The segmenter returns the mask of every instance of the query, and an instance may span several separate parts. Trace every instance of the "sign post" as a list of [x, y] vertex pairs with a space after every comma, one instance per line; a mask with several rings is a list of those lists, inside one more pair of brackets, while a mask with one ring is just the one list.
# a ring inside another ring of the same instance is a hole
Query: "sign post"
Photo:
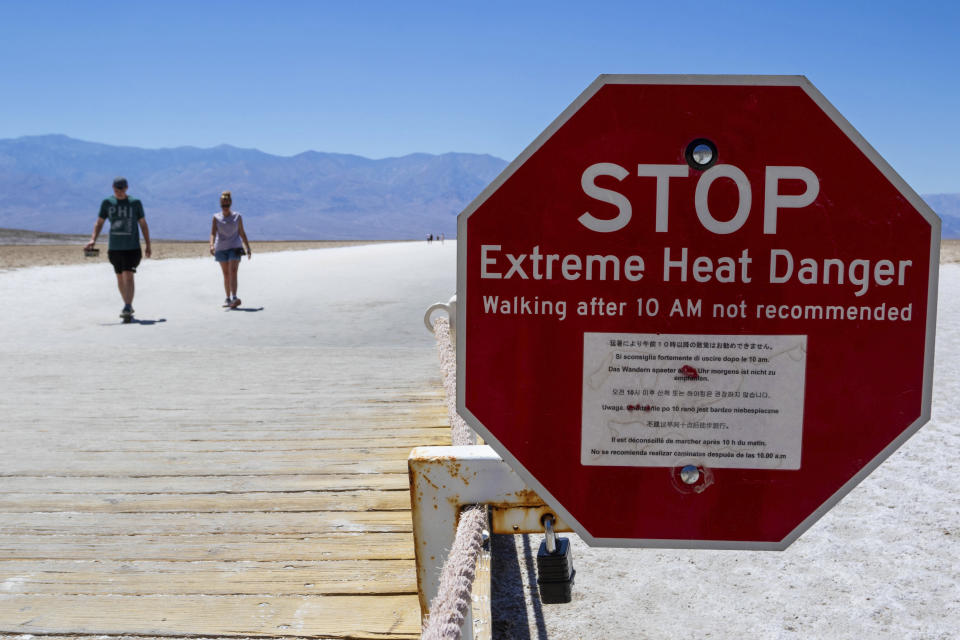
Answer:
[[940, 230], [939, 218], [805, 78], [793, 76], [599, 76], [460, 216], [458, 222], [458, 411], [590, 545], [784, 549], [929, 419]]

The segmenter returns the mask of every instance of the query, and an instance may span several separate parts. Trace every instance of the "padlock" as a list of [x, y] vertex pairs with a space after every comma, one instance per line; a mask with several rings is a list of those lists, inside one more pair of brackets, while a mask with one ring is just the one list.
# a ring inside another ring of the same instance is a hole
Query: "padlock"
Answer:
[[570, 548], [569, 539], [557, 537], [553, 529], [553, 520], [552, 516], [545, 516], [544, 521], [546, 536], [540, 546], [537, 557], [538, 583], [541, 602], [545, 604], [568, 603], [572, 601], [572, 587], [575, 576]]

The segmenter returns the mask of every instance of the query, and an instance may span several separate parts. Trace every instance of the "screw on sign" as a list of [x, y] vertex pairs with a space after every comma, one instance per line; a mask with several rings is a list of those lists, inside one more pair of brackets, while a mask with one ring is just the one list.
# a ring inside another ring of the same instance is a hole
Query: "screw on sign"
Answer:
[[601, 76], [458, 217], [458, 411], [589, 543], [593, 545], [781, 549], [786, 547], [928, 420], [930, 411], [940, 220], [806, 78], [793, 76]]

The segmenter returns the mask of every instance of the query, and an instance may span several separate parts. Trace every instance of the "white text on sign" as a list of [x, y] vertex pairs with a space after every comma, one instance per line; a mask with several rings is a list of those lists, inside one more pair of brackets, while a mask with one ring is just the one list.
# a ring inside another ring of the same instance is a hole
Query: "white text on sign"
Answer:
[[[500, 280], [579, 280], [618, 281], [622, 279], [632, 282], [643, 280], [647, 264], [642, 256], [631, 255], [624, 258], [611, 254], [570, 254], [542, 253], [538, 244], [525, 253], [502, 252], [502, 245], [482, 244], [480, 257], [481, 279]], [[783, 249], [770, 249], [765, 270], [770, 284], [794, 282], [804, 285], [848, 286], [854, 288], [854, 295], [858, 297], [867, 293], [871, 286], [905, 286], [912, 260], [874, 260], [863, 259], [845, 260], [835, 258], [818, 259], [807, 257], [795, 258], [790, 251]], [[693, 256], [686, 246], [676, 250], [664, 246], [661, 273], [663, 282], [686, 282], [751, 283], [753, 278], [752, 268], [754, 260], [748, 249], [742, 249], [737, 256]]]
[[[696, 214], [704, 228], [715, 234], [723, 235], [733, 233], [740, 229], [748, 218], [752, 203], [752, 188], [746, 174], [734, 165], [718, 164], [703, 172], [697, 183], [694, 200]], [[819, 192], [819, 179], [810, 169], [800, 166], [767, 166], [765, 170], [763, 228], [765, 234], [775, 234], [777, 230], [777, 217], [780, 209], [805, 207], [814, 202]], [[587, 211], [577, 219], [591, 231], [606, 233], [623, 229], [632, 219], [632, 202], [620, 192], [597, 186], [596, 179], [600, 176], [609, 176], [621, 181], [629, 175], [629, 171], [616, 163], [596, 163], [587, 168], [581, 176], [581, 185], [585, 194], [597, 200], [617, 206], [618, 215], [611, 219], [599, 218]], [[655, 232], [667, 233], [669, 225], [669, 187], [671, 178], [688, 178], [689, 165], [653, 164], [638, 164], [637, 177], [656, 179]], [[730, 220], [720, 221], [713, 216], [708, 205], [708, 194], [713, 183], [720, 178], [732, 179], [737, 188], [739, 199], [737, 211]], [[779, 187], [780, 180], [801, 180], [805, 185], [804, 192], [796, 195], [780, 194]]]

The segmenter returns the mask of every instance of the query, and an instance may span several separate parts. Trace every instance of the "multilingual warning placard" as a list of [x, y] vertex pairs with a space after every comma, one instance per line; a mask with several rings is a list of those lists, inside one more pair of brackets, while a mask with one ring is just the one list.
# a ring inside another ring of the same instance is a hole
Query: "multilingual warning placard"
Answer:
[[767, 469], [800, 469], [807, 342], [806, 335], [696, 335], [616, 333], [584, 333], [581, 459], [583, 465], [607, 466], [672, 467], [693, 464], [716, 468]]

